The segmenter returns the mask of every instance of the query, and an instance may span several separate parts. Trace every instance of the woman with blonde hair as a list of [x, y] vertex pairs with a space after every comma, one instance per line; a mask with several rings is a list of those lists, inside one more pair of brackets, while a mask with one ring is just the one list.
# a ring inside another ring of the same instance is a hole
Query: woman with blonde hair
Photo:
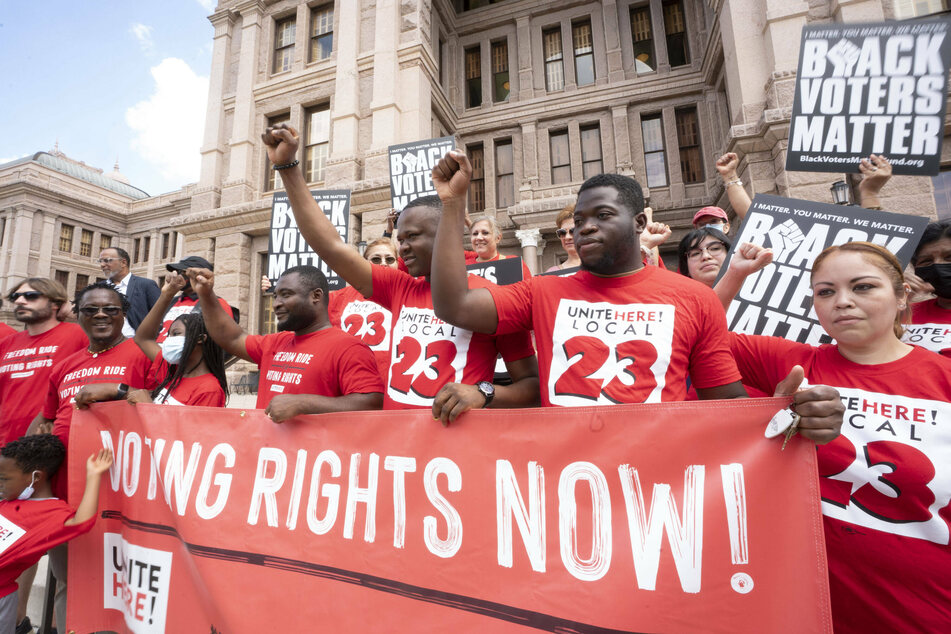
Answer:
[[[902, 341], [901, 317], [910, 291], [897, 258], [883, 247], [867, 242], [853, 242], [825, 249], [813, 263], [811, 278], [814, 309], [820, 323], [835, 343], [816, 346], [768, 336], [731, 335], [732, 348], [745, 384], [768, 391], [788, 373], [791, 365], [799, 365], [809, 385], [823, 384], [837, 388], [846, 410], [840, 436], [817, 450], [834, 628], [836, 632], [951, 631], [951, 432], [951, 360]], [[768, 263], [762, 248], [745, 243], [733, 257], [724, 280], [731, 291], [738, 289], [744, 277]]]
[[[470, 228], [470, 241], [473, 252], [476, 254], [475, 263], [481, 263], [506, 259], [513, 256], [506, 256], [499, 253], [498, 248], [502, 238], [502, 232], [495, 219], [489, 216], [483, 216], [473, 219]], [[522, 265], [523, 273], [523, 279], [531, 278], [531, 273], [523, 259]]]
[[574, 204], [570, 204], [562, 209], [555, 218], [556, 234], [568, 256], [564, 262], [552, 266], [545, 272], [552, 272], [572, 268], [579, 267], [581, 263], [580, 258], [577, 253], [574, 246], [572, 231], [574, 227]]

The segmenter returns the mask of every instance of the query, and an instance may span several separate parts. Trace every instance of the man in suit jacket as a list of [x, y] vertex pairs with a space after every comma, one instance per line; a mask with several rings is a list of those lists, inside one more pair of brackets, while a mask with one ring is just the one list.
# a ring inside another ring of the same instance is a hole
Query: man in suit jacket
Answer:
[[158, 299], [160, 292], [158, 285], [153, 280], [132, 275], [129, 268], [130, 260], [129, 254], [124, 250], [115, 246], [102, 250], [98, 261], [106, 278], [114, 284], [118, 290], [126, 296], [130, 304], [123, 327], [123, 334], [129, 337], [134, 336], [136, 329]]

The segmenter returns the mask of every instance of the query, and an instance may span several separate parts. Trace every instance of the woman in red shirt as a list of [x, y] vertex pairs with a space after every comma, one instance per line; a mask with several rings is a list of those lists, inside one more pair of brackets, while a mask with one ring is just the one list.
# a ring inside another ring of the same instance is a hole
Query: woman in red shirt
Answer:
[[[898, 260], [883, 247], [865, 242], [854, 242], [828, 248], [815, 259], [812, 270], [813, 305], [821, 325], [836, 343], [816, 347], [776, 337], [731, 335], [731, 345], [745, 384], [767, 390], [785, 376], [793, 364], [801, 366], [807, 384], [837, 387], [846, 410], [840, 436], [817, 450], [835, 632], [910, 631], [951, 631], [951, 405], [951, 360], [902, 341], [901, 313], [905, 309], [909, 291]], [[736, 290], [744, 277], [766, 263], [760, 248], [744, 244], [735, 254], [723, 281]]]

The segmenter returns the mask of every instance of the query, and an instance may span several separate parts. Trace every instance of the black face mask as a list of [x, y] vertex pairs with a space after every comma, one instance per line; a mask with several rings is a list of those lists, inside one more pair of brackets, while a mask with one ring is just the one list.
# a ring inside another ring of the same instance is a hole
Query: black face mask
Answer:
[[951, 263], [941, 263], [915, 268], [915, 274], [933, 286], [937, 296], [946, 299], [951, 299]]

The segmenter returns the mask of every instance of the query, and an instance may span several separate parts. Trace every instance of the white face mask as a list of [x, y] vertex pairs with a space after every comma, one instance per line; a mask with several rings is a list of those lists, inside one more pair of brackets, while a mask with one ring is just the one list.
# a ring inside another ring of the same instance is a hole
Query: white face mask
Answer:
[[176, 364], [180, 363], [185, 343], [185, 336], [176, 336], [172, 337], [168, 337], [163, 341], [161, 345], [163, 357], [168, 364]]
[[20, 495], [18, 496], [17, 500], [25, 500], [29, 499], [33, 495], [35, 491], [34, 486], [36, 478], [37, 471], [33, 471], [31, 479], [31, 484], [24, 488]]
[[725, 233], [725, 229], [726, 225], [725, 223], [709, 223], [703, 226], [706, 228], [709, 228], [718, 230]]

